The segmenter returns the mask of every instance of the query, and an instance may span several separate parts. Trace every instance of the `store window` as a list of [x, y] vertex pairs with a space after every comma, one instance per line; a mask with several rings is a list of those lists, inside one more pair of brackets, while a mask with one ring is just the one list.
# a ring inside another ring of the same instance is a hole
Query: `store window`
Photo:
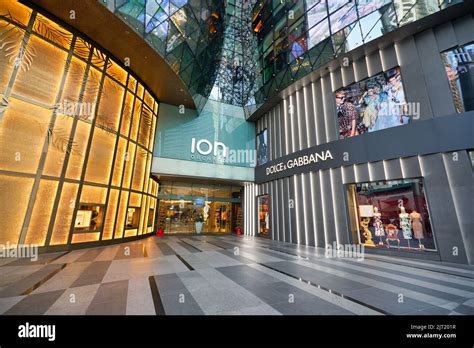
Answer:
[[103, 215], [103, 206], [99, 205], [81, 204], [77, 212], [74, 227], [74, 231], [79, 232], [100, 231], [102, 227]]
[[258, 233], [259, 235], [268, 236], [270, 235], [270, 218], [269, 199], [269, 195], [263, 195], [257, 197], [258, 201], [258, 220], [259, 224], [258, 229]]
[[268, 162], [268, 148], [267, 141], [268, 143], [267, 129], [266, 129], [257, 134], [257, 165], [262, 165]]
[[455, 106], [457, 112], [460, 113], [474, 110], [474, 43], [470, 43], [450, 50], [442, 53], [442, 58], [446, 71]]
[[335, 92], [339, 132], [340, 139], [397, 126], [408, 124], [410, 119], [409, 115], [410, 111], [406, 102], [401, 76], [400, 68], [398, 67], [340, 89]]
[[153, 226], [154, 214], [154, 208], [150, 208], [149, 210], [147, 222], [147, 227], [151, 227]]
[[142, 210], [138, 207], [129, 207], [127, 211], [126, 222], [125, 230], [126, 229], [134, 229], [138, 228], [139, 223], [140, 219], [140, 210]]
[[350, 215], [353, 242], [363, 244], [367, 247], [382, 249], [394, 249], [412, 251], [436, 251], [436, 247], [422, 179], [405, 179], [403, 180], [385, 181], [351, 184], [347, 186], [348, 207]]

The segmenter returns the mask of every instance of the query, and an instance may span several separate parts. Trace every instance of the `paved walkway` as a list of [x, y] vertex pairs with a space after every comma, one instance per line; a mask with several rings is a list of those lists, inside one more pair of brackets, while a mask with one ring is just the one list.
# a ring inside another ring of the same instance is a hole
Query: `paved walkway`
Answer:
[[169, 315], [236, 314], [259, 315], [368, 315], [400, 314], [419, 315], [425, 314], [454, 315], [474, 314], [474, 267], [366, 254], [364, 260], [324, 258], [323, 250], [257, 238], [224, 236], [175, 236], [155, 237], [124, 244], [62, 253], [44, 254], [35, 262], [24, 259], [0, 259], [0, 315], [52, 314]]

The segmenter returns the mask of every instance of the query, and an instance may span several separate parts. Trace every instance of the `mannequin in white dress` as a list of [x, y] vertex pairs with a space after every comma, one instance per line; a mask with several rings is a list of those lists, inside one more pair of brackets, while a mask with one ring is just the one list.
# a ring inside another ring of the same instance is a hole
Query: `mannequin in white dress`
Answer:
[[400, 228], [402, 229], [403, 237], [408, 240], [408, 246], [410, 249], [410, 239], [412, 239], [411, 224], [411, 219], [409, 215], [406, 211], [404, 206], [400, 206], [401, 213], [399, 214], [400, 224]]
[[374, 218], [373, 216], [374, 222], [373, 220], [373, 225], [375, 228], [375, 236], [379, 237], [379, 245], [383, 246], [384, 244], [382, 238], [384, 235], [385, 237], [385, 233], [381, 217], [381, 213], [379, 212], [377, 207], [374, 207]]

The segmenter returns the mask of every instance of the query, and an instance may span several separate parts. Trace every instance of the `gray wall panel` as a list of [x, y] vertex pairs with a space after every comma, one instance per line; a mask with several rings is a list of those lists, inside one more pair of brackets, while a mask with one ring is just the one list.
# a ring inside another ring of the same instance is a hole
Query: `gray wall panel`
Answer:
[[418, 158], [417, 156], [412, 156], [414, 157], [409, 157], [400, 159], [402, 174], [403, 174], [403, 178], [410, 178], [421, 177], [422, 175]]
[[344, 188], [342, 180], [342, 168], [330, 169], [332, 185], [332, 194], [333, 200], [335, 221], [336, 231], [338, 243], [343, 244], [349, 244], [348, 225], [346, 211]]
[[[422, 156], [420, 159], [425, 185], [425, 191], [427, 198], [430, 211], [430, 216], [441, 259], [448, 262], [463, 263], [467, 263], [467, 258], [453, 200], [444, 166], [443, 159], [441, 154]], [[457, 248], [459, 255], [453, 255], [453, 248]]]
[[305, 210], [304, 216], [305, 218], [304, 223], [307, 239], [307, 245], [311, 246], [315, 246], [315, 227], [313, 217], [313, 210], [314, 198], [311, 191], [311, 173], [305, 173], [301, 175], [303, 179], [302, 184], [304, 210]]
[[316, 146], [316, 124], [315, 113], [313, 103], [314, 98], [311, 83], [303, 88], [303, 92], [305, 112], [305, 123], [307, 130], [307, 140], [308, 147]]
[[363, 57], [353, 62], [355, 63], [353, 65], [355, 81], [360, 81], [368, 77], [367, 64], [365, 58], [366, 57]]
[[382, 67], [384, 71], [385, 71], [399, 65], [396, 50], [394, 45], [390, 44], [380, 50], [380, 54]]
[[453, 22], [454, 29], [458, 42], [458, 44], [462, 45], [470, 42], [473, 40], [474, 26], [474, 19], [472, 14], [468, 15]]
[[304, 204], [303, 189], [303, 179], [302, 174], [292, 177], [294, 178], [295, 200], [295, 204], [296, 230], [297, 238], [296, 240], [298, 244], [306, 245], [307, 242], [306, 237], [305, 214]]
[[298, 131], [299, 145], [299, 149], [309, 148], [308, 141], [307, 128], [305, 108], [304, 100], [303, 89], [301, 89], [296, 92], [296, 101], [298, 120]]
[[355, 178], [357, 182], [366, 182], [370, 181], [370, 178], [368, 166], [367, 162], [362, 164], [358, 164], [354, 166], [355, 168]]
[[289, 242], [291, 242], [291, 218], [289, 204], [290, 197], [289, 184], [290, 179], [288, 178], [284, 178], [283, 181], [283, 199], [282, 210], [284, 213], [284, 241]]
[[301, 150], [299, 144], [300, 141], [298, 131], [299, 127], [298, 116], [298, 110], [296, 97], [296, 93], [294, 93], [289, 97], [290, 101], [289, 118], [291, 121], [291, 147], [292, 151], [290, 152], [293, 152]]
[[334, 70], [330, 72], [331, 82], [333, 92], [334, 91], [344, 86], [343, 84], [342, 73], [341, 69], [334, 69]]
[[434, 31], [436, 38], [438, 46], [441, 52], [451, 48], [457, 45], [457, 41], [456, 34], [454, 30], [452, 22], [448, 22], [438, 27], [434, 28]]
[[419, 75], [422, 70], [422, 67], [418, 57], [415, 41], [413, 37], [410, 37], [396, 44], [397, 57], [400, 64], [403, 83], [407, 102], [414, 103], [419, 103], [421, 112], [420, 119], [424, 119], [431, 118], [433, 115], [424, 79]]
[[368, 72], [368, 76], [372, 76], [383, 71], [383, 70], [380, 53], [378, 50], [367, 56], [366, 57], [367, 68]]
[[279, 216], [278, 221], [278, 227], [279, 239], [277, 240], [284, 241], [285, 241], [285, 223], [286, 217], [285, 213], [284, 196], [284, 188], [283, 179], [276, 180], [277, 184], [277, 188], [278, 196], [277, 194], [278, 203], [277, 201], [278, 207], [278, 212]]
[[288, 204], [290, 220], [290, 243], [297, 243], [298, 237], [298, 231], [296, 222], [297, 218], [296, 213], [298, 209], [297, 208], [296, 203], [297, 205], [296, 192], [295, 176], [289, 177], [288, 190], [289, 199]]
[[282, 105], [281, 116], [282, 120], [281, 125], [282, 123], [282, 138], [284, 141], [284, 155], [286, 155], [292, 152], [291, 137], [291, 127], [290, 116], [288, 112], [289, 106], [289, 98], [285, 98]]
[[352, 165], [348, 166], [342, 167], [342, 174], [343, 182], [344, 184], [357, 182], [356, 181], [355, 176], [354, 167], [354, 166]]
[[455, 208], [465, 246], [468, 259], [470, 264], [474, 264], [474, 216], [473, 212], [474, 202], [474, 188], [473, 171], [467, 151], [459, 151], [455, 153], [449, 153], [443, 154], [443, 159], [447, 175], [453, 198]]
[[399, 159], [392, 159], [394, 160], [389, 160], [383, 161], [385, 170], [385, 176], [387, 180], [398, 179], [403, 178], [403, 175], [401, 167], [401, 163]]
[[338, 139], [338, 132], [336, 129], [336, 121], [335, 100], [334, 95], [331, 84], [331, 79], [329, 75], [325, 75], [321, 80], [322, 82], [322, 90], [324, 113], [324, 119], [326, 135], [326, 141], [333, 141]]
[[326, 238], [326, 242], [332, 245], [333, 241], [337, 241], [335, 225], [335, 215], [332, 194], [331, 179], [330, 170], [320, 170], [321, 183], [320, 181], [321, 190], [324, 219], [325, 230]]
[[281, 103], [277, 106], [276, 115], [276, 119], [278, 131], [277, 140], [278, 138], [279, 142], [277, 146], [277, 158], [283, 156], [286, 152], [284, 133], [284, 126], [285, 126], [283, 118], [284, 117], [283, 110], [283, 103]]
[[356, 81], [355, 80], [353, 64], [352, 62], [349, 62], [348, 66], [343, 66], [341, 70], [342, 80], [343, 82], [343, 86], [346, 86], [351, 84]]
[[312, 83], [313, 97], [314, 95], [313, 103], [313, 107], [315, 111], [316, 133], [316, 139], [317, 145], [319, 145], [327, 142], [326, 139], [325, 123], [324, 116], [324, 110], [322, 94], [321, 80], [319, 79]]
[[384, 180], [385, 178], [385, 171], [383, 161], [379, 161], [377, 162], [373, 162], [368, 164], [368, 166], [370, 181], [375, 181]]
[[435, 36], [432, 30], [428, 30], [416, 36], [416, 41], [419, 57], [430, 57], [430, 59], [423, 60], [421, 65], [423, 76], [427, 86], [431, 86], [427, 90], [434, 116], [443, 116], [448, 114], [452, 114], [456, 112], [453, 100], [447, 78], [439, 78], [447, 75], [441, 59]]
[[325, 247], [325, 227], [324, 223], [322, 199], [321, 190], [321, 181], [320, 172], [311, 172], [311, 179], [313, 196], [314, 198], [312, 202], [314, 218], [313, 219], [315, 222], [316, 246], [321, 247]]

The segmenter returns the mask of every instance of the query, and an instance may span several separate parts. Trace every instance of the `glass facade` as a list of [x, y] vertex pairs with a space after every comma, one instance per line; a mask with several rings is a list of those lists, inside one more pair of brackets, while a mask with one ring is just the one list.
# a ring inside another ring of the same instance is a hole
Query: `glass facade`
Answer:
[[366, 247], [386, 249], [395, 249], [409, 251], [436, 251], [436, 246], [422, 180], [418, 179], [398, 180], [351, 184], [347, 186], [348, 207], [350, 215], [353, 243], [363, 243]]
[[[0, 9], [0, 149], [0, 221], [3, 227], [0, 236], [0, 243], [20, 244], [29, 243], [49, 247], [59, 247], [76, 243], [104, 241], [145, 234], [153, 231], [153, 226], [147, 226], [148, 214], [154, 208], [159, 185], [149, 177], [158, 109], [158, 102], [136, 78], [121, 67], [114, 58], [82, 37], [23, 5], [13, 1], [2, 1]], [[127, 207], [141, 207], [133, 229], [124, 234]]]
[[177, 182], [163, 181], [160, 183], [159, 198], [159, 204], [158, 227], [163, 229], [165, 233], [194, 233], [197, 229], [194, 223], [199, 222], [203, 222], [202, 233], [211, 232], [213, 233], [234, 231], [236, 226], [242, 226], [242, 218], [240, 194], [241, 187], [228, 185], [214, 184], [196, 184], [184, 182]]
[[257, 197], [258, 211], [258, 235], [265, 236], [270, 236], [270, 199], [270, 195], [263, 195]]
[[262, 165], [268, 162], [268, 133], [266, 129], [257, 134], [257, 165]]
[[187, 110], [181, 113], [179, 108], [161, 103], [156, 138], [155, 157], [192, 161], [201, 163], [214, 164], [217, 170], [226, 171], [220, 165], [254, 168], [256, 164], [255, 137], [255, 129], [254, 124], [246, 121], [242, 108], [231, 105], [209, 100], [199, 114], [192, 110]]
[[338, 57], [399, 27], [415, 21], [462, 1], [434, 0], [327, 0], [307, 0], [295, 1], [259, 0], [254, 8], [253, 15], [253, 30], [258, 39], [258, 49], [263, 83], [255, 94], [255, 104], [260, 104], [298, 79]]
[[442, 53], [442, 59], [445, 66], [446, 72], [453, 97], [456, 111], [460, 113], [474, 110], [474, 43], [470, 43]]
[[123, 20], [136, 32], [144, 38], [166, 61], [187, 86], [196, 104], [198, 110], [202, 109], [208, 97], [215, 82], [220, 53], [222, 48], [223, 34], [223, 18], [225, 11], [225, 1], [197, 0], [98, 0]]

